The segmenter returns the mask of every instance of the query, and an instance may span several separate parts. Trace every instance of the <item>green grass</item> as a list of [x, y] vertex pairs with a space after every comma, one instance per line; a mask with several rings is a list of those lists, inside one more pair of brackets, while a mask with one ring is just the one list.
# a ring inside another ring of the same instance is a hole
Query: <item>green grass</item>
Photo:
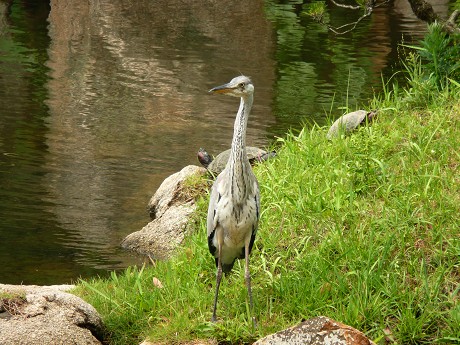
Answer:
[[371, 127], [364, 127], [348, 137], [330, 142], [325, 139], [326, 129], [315, 127], [280, 138], [277, 158], [260, 165], [255, 169], [261, 187], [262, 205], [261, 221], [251, 260], [253, 291], [258, 328], [254, 330], [249, 316], [247, 293], [244, 282], [244, 262], [237, 262], [232, 274], [223, 279], [219, 299], [217, 324], [210, 323], [215, 280], [214, 261], [207, 249], [205, 225], [207, 197], [199, 201], [196, 232], [187, 239], [177, 257], [142, 268], [131, 267], [106, 279], [96, 279], [78, 284], [77, 293], [96, 307], [104, 319], [110, 344], [137, 344], [146, 337], [169, 344], [190, 342], [196, 339], [215, 339], [224, 344], [249, 343], [265, 335], [295, 324], [304, 319], [325, 315], [359, 329], [378, 344], [460, 344], [460, 322], [459, 287], [460, 273], [460, 90], [455, 81], [440, 89], [428, 88], [417, 58], [407, 59], [409, 88], [394, 85], [372, 101], [369, 107], [381, 109], [379, 117]]

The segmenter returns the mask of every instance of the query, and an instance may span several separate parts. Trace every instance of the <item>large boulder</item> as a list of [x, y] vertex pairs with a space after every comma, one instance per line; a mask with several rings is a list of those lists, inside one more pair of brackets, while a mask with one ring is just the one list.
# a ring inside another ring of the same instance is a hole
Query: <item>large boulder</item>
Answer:
[[367, 338], [363, 333], [351, 327], [326, 317], [320, 316], [303, 322], [297, 325], [287, 329], [267, 336], [257, 341], [254, 345], [340, 345], [376, 345], [372, 341]]
[[195, 176], [202, 176], [206, 174], [206, 170], [205, 168], [192, 165], [188, 165], [178, 172], [171, 175], [164, 180], [150, 200], [148, 204], [148, 208], [151, 218], [154, 219], [160, 218], [165, 212], [169, 210], [171, 206], [178, 205], [184, 205], [195, 204], [195, 200], [187, 193], [188, 189], [185, 185], [186, 181]]
[[96, 310], [90, 305], [75, 295], [65, 292], [75, 286], [69, 285], [47, 286], [21, 286], [0, 284], [0, 344], [5, 345], [58, 345], [62, 344], [85, 345], [101, 345], [102, 333], [102, 321]]
[[191, 216], [196, 209], [196, 200], [197, 191], [191, 191], [186, 181], [195, 176], [199, 177], [206, 174], [206, 168], [190, 165], [165, 179], [149, 202], [148, 206], [150, 215], [153, 220], [139, 231], [129, 234], [122, 242], [122, 247], [143, 254], [151, 255], [155, 258], [164, 259], [168, 258], [183, 241], [187, 232]]

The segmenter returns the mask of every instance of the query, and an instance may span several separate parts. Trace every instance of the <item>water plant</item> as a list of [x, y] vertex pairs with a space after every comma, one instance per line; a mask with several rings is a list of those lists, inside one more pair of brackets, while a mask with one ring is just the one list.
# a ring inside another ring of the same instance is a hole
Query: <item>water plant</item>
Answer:
[[409, 46], [417, 51], [423, 65], [423, 71], [425, 75], [425, 79], [433, 81], [439, 89], [448, 86], [449, 79], [460, 82], [460, 43], [459, 45], [460, 36], [446, 33], [440, 24], [435, 23], [428, 26], [428, 31], [419, 45], [413, 46]]

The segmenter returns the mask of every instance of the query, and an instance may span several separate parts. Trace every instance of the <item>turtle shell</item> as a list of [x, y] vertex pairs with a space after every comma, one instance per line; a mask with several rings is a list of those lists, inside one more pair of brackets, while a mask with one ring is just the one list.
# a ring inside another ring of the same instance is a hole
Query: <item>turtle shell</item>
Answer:
[[338, 136], [343, 133], [343, 134], [348, 135], [352, 131], [362, 124], [366, 123], [366, 117], [369, 122], [373, 120], [378, 112], [372, 111], [373, 112], [368, 112], [364, 110], [358, 110], [353, 112], [348, 113], [342, 116], [335, 121], [330, 128], [327, 134], [327, 138], [331, 139]]
[[[222, 152], [216, 156], [208, 166], [207, 169], [214, 174], [218, 174], [223, 171], [227, 163], [230, 156], [231, 149]], [[267, 155], [267, 151], [261, 149], [256, 147], [247, 146], [246, 148], [248, 160], [249, 160], [251, 164], [256, 161], [261, 160]]]

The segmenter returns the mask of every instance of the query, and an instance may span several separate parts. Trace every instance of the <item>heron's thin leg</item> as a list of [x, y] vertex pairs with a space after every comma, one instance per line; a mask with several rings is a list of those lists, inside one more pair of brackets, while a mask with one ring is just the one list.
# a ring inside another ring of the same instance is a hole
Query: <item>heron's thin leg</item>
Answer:
[[220, 284], [222, 276], [222, 272], [221, 253], [222, 246], [219, 242], [218, 247], [218, 261], [216, 279], [216, 287], [215, 294], [213, 311], [212, 318], [211, 322], [216, 322], [217, 320], [216, 313], [218, 296]]
[[252, 295], [251, 282], [251, 278], [249, 268], [249, 243], [248, 240], [245, 246], [245, 279], [248, 292], [250, 308], [250, 312], [252, 319], [254, 328], [258, 327], [257, 326], [256, 321], [254, 314], [253, 300]]

